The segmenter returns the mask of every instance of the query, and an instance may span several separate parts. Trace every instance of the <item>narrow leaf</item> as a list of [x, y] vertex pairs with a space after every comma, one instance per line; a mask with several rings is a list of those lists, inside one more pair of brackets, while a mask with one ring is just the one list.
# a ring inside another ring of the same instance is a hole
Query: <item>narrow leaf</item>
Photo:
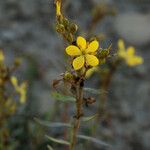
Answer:
[[94, 114], [94, 115], [86, 117], [84, 117], [83, 116], [82, 121], [85, 121], [86, 122], [91, 120], [97, 117], [98, 115], [99, 114]]
[[60, 139], [56, 139], [52, 137], [46, 135], [47, 138], [52, 141], [56, 143], [62, 144], [65, 145], [69, 145], [71, 144], [67, 141]]
[[47, 145], [48, 150], [55, 150], [49, 145]]
[[44, 121], [37, 118], [34, 118], [35, 121], [40, 124], [48, 127], [71, 127], [71, 125], [66, 123], [56, 122], [54, 122]]
[[78, 138], [90, 141], [99, 145], [106, 146], [107, 146], [111, 147], [112, 146], [108, 144], [103, 141], [99, 140], [95, 138], [83, 135], [77, 135]]
[[99, 89], [88, 88], [84, 88], [84, 91], [94, 94], [98, 94], [107, 93], [109, 92]]
[[74, 102], [77, 100], [72, 96], [68, 96], [61, 94], [57, 92], [52, 92], [51, 94], [54, 99], [64, 102]]

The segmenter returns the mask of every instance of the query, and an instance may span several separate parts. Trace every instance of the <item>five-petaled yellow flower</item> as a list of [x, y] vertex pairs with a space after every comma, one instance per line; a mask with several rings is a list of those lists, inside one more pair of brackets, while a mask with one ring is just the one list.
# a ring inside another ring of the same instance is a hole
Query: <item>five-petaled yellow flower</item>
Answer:
[[118, 52], [118, 56], [124, 59], [129, 66], [135, 66], [143, 63], [143, 58], [139, 56], [135, 55], [135, 51], [134, 47], [131, 46], [126, 49], [125, 48], [124, 41], [123, 40], [119, 40], [118, 43], [118, 49], [119, 47]]
[[77, 70], [78, 70], [85, 66], [91, 66], [93, 67], [98, 65], [99, 64], [99, 60], [98, 59], [95, 55], [96, 55], [96, 51], [98, 50], [99, 44], [97, 40], [95, 40], [89, 43], [90, 42], [86, 42], [86, 41], [83, 37], [79, 36], [78, 38], [77, 36], [77, 43], [76, 41], [77, 46], [73, 45], [69, 45], [66, 49], [66, 53], [71, 56], [75, 57], [75, 59], [74, 59], [72, 64], [74, 69]]

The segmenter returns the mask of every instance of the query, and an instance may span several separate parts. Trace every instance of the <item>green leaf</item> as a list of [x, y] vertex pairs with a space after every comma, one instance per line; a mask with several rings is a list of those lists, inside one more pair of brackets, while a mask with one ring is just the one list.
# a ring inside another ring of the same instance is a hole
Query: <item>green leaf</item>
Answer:
[[52, 141], [56, 143], [62, 144], [65, 145], [69, 145], [71, 144], [67, 141], [60, 139], [56, 139], [52, 137], [46, 135], [47, 138]]
[[51, 94], [54, 99], [64, 102], [74, 102], [77, 100], [72, 96], [68, 96], [61, 94], [57, 92], [52, 92]]
[[37, 118], [34, 118], [35, 121], [40, 124], [48, 127], [71, 127], [71, 125], [66, 123], [56, 122], [54, 122], [44, 121]]
[[108, 144], [103, 141], [100, 140], [95, 138], [83, 135], [77, 135], [78, 138], [90, 141], [99, 145], [111, 147], [112, 146]]
[[107, 93], [109, 92], [99, 89], [88, 88], [84, 88], [84, 91], [94, 94], [98, 94], [96, 95], [100, 94]]
[[97, 117], [98, 115], [99, 114], [94, 114], [94, 115], [86, 117], [84, 117], [83, 116], [82, 121], [86, 122], [91, 120]]
[[49, 145], [47, 145], [48, 150], [55, 150]]

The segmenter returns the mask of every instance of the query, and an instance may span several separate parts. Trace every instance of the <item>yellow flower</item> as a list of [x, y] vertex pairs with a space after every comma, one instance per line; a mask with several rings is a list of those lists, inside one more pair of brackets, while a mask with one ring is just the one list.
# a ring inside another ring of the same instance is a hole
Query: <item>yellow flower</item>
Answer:
[[98, 59], [95, 55], [96, 55], [96, 51], [98, 50], [99, 44], [97, 40], [95, 40], [89, 43], [87, 42], [86, 41], [83, 37], [79, 36], [78, 38], [77, 36], [77, 46], [73, 45], [69, 45], [66, 49], [66, 53], [71, 56], [75, 57], [75, 60], [74, 58], [72, 65], [73, 63], [73, 68], [76, 70], [78, 70], [82, 68], [82, 67], [86, 65], [87, 66], [91, 66], [93, 67], [98, 65], [99, 64], [99, 60]]
[[3, 62], [5, 58], [3, 53], [1, 49], [0, 51], [0, 62]]
[[126, 63], [130, 66], [133, 66], [138, 65], [143, 63], [143, 58], [139, 56], [135, 55], [135, 51], [134, 47], [131, 46], [126, 49], [124, 43], [124, 41], [123, 40], [119, 40], [118, 43], [118, 49], [119, 47], [118, 52], [118, 56], [124, 59]]
[[16, 92], [20, 94], [20, 101], [21, 103], [25, 103], [26, 100], [26, 96], [27, 84], [26, 82], [23, 82], [19, 87], [18, 82], [18, 81], [16, 77], [14, 76], [11, 77], [11, 82], [13, 85], [16, 91]]

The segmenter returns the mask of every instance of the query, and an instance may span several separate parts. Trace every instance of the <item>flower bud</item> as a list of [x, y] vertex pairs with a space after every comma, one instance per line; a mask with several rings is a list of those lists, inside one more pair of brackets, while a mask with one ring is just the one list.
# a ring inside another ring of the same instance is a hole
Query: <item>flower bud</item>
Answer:
[[73, 41], [73, 35], [70, 33], [66, 33], [65, 32], [64, 37], [69, 43], [72, 43]]
[[104, 58], [102, 59], [100, 59], [99, 62], [100, 64], [104, 64], [106, 61], [106, 59]]
[[65, 80], [68, 80], [73, 79], [73, 75], [69, 72], [65, 72], [64, 77]]
[[109, 54], [109, 50], [107, 49], [102, 49], [99, 54], [100, 58], [106, 58]]

